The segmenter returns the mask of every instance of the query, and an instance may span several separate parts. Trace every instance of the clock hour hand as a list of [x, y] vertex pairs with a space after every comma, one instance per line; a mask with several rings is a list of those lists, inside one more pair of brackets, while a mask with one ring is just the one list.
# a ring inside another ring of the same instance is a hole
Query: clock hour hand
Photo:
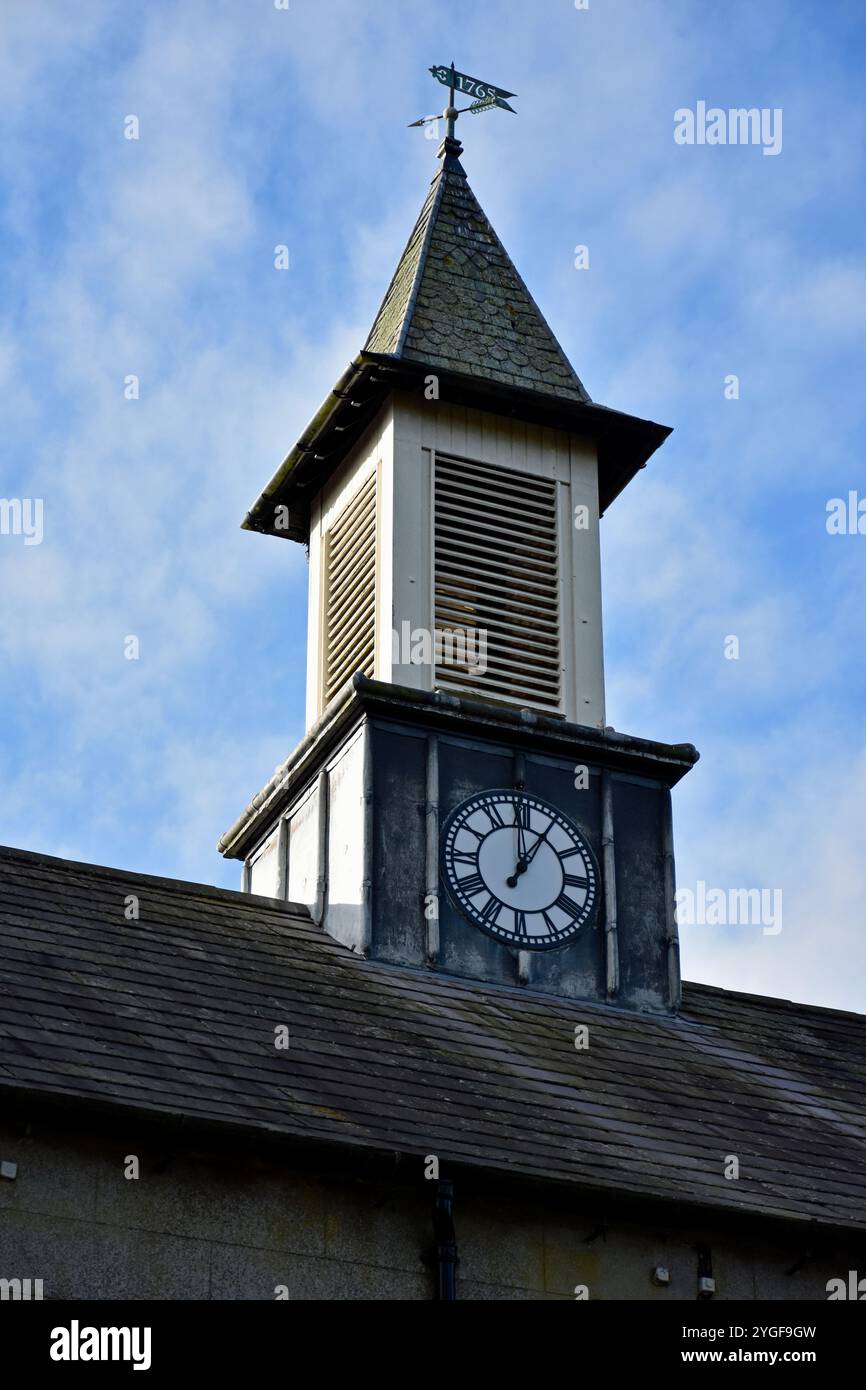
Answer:
[[528, 862], [525, 858], [520, 857], [517, 862], [514, 873], [506, 879], [506, 884], [511, 888], [515, 888], [518, 882], [519, 876], [525, 872], [528, 867]]
[[544, 842], [554, 826], [554, 822], [552, 820], [544, 833], [539, 836], [528, 855], [524, 856], [527, 867], [532, 861], [542, 842]]

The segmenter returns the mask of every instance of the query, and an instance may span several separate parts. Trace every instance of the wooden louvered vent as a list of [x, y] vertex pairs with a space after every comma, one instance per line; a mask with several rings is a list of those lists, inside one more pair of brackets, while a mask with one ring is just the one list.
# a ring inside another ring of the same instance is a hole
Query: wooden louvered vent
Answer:
[[375, 638], [376, 535], [376, 475], [371, 474], [331, 527], [326, 538], [325, 611], [326, 646], [325, 653], [324, 703], [328, 703], [353, 674], [360, 671], [369, 676], [374, 675]]
[[[473, 691], [497, 699], [559, 712], [561, 708], [560, 612], [555, 481], [497, 467], [438, 455], [435, 459], [435, 570], [436, 686]], [[462, 651], [460, 633], [466, 634]]]

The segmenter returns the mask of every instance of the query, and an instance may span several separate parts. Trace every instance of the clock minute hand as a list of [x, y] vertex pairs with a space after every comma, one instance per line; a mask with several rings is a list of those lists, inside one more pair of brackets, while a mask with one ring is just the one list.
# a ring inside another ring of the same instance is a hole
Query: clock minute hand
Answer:
[[526, 853], [525, 842], [525, 828], [522, 822], [519, 809], [515, 808], [515, 825], [517, 844], [517, 860], [514, 872], [506, 881], [507, 885], [512, 888], [516, 887], [519, 876], [526, 870], [527, 864], [525, 857]]
[[518, 820], [518, 856], [521, 861], [525, 859], [526, 855], [526, 830], [528, 827], [522, 821]]
[[543, 834], [539, 836], [531, 850], [525, 858], [527, 868], [532, 861], [540, 846], [547, 838], [554, 825], [552, 820]]
[[539, 836], [529, 853], [525, 853], [518, 861], [513, 875], [506, 880], [507, 885], [512, 888], [516, 887], [520, 875], [526, 872], [542, 842], [546, 840], [555, 823], [551, 821], [546, 831]]

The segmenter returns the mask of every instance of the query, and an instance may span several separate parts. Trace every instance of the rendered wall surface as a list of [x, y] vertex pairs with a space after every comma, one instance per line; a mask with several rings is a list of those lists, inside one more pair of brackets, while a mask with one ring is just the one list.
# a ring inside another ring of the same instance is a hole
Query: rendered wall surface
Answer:
[[265, 897], [277, 897], [279, 893], [280, 868], [279, 864], [280, 840], [278, 828], [274, 828], [267, 840], [250, 864], [249, 891]]
[[[430, 1267], [432, 1184], [424, 1180], [421, 1159], [405, 1161], [399, 1178], [373, 1182], [352, 1172], [350, 1157], [345, 1171], [319, 1178], [287, 1164], [157, 1150], [124, 1122], [112, 1138], [79, 1136], [74, 1129], [36, 1123], [28, 1136], [21, 1127], [0, 1126], [0, 1155], [19, 1164], [17, 1179], [0, 1182], [0, 1279], [43, 1279], [45, 1299], [272, 1299], [281, 1284], [293, 1300], [430, 1300], [434, 1292]], [[643, 1221], [608, 1219], [602, 1199], [517, 1201], [490, 1197], [456, 1182], [455, 1217], [459, 1255], [459, 1298], [474, 1300], [575, 1299], [575, 1286], [586, 1285], [590, 1299], [695, 1300], [697, 1243], [709, 1246], [718, 1299], [826, 1299], [826, 1281], [858, 1268], [866, 1275], [866, 1241], [852, 1240], [806, 1258], [816, 1234], [801, 1230], [769, 1239], [759, 1225], [736, 1233], [723, 1217], [701, 1226], [680, 1226], [667, 1207]], [[133, 1152], [140, 1158], [140, 1178], [124, 1178], [124, 1159]], [[651, 1274], [657, 1265], [668, 1267], [672, 1281], [666, 1289], [653, 1284]]]

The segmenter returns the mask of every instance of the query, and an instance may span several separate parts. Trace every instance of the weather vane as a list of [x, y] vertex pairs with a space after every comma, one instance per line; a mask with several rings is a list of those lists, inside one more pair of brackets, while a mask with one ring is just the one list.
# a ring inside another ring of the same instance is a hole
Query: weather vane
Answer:
[[[465, 112], [476, 114], [499, 107], [516, 114], [507, 99], [516, 94], [456, 71], [452, 60], [450, 67], [434, 66], [428, 70], [438, 81], [450, 89], [449, 104], [445, 111], [436, 115], [427, 116], [410, 123], [410, 128], [420, 126], [443, 118], [447, 121], [446, 138], [455, 139], [455, 123], [458, 116]], [[456, 95], [457, 91], [474, 99], [471, 104], [462, 108], [456, 108]]]

